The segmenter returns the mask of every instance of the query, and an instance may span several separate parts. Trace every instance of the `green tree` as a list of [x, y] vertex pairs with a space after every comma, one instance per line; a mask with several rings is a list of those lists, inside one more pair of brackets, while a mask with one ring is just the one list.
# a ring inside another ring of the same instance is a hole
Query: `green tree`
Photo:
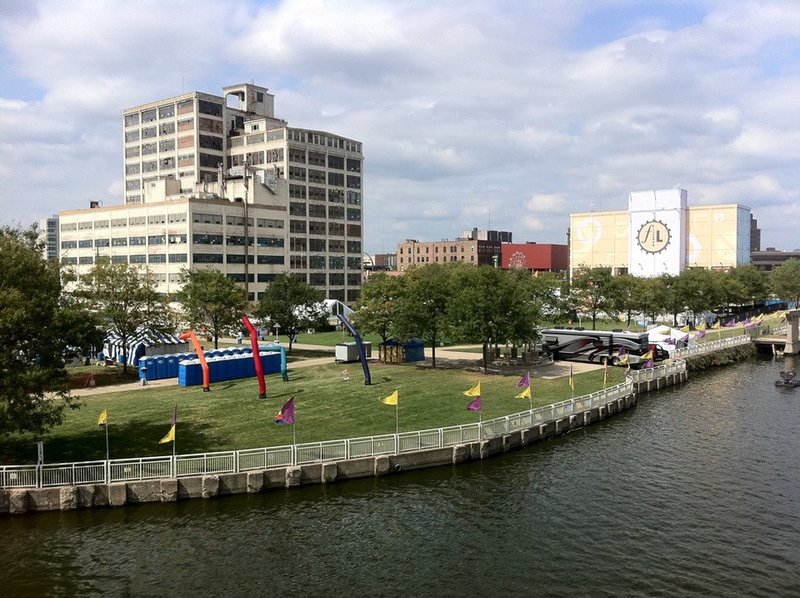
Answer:
[[451, 270], [452, 301], [449, 306], [449, 317], [460, 340], [468, 342], [479, 342], [483, 344], [484, 370], [487, 366], [487, 353], [493, 343], [511, 341], [516, 344], [530, 340], [535, 336], [536, 323], [539, 318], [538, 303], [534, 302], [532, 278], [527, 271], [506, 271], [486, 266], [477, 268], [465, 266]]
[[666, 282], [662, 277], [654, 277], [652, 278], [644, 278], [640, 279], [640, 291], [642, 298], [642, 311], [649, 316], [650, 323], [656, 323], [658, 317], [664, 310], [664, 297], [667, 291]]
[[723, 295], [718, 282], [718, 278], [713, 271], [703, 268], [687, 268], [674, 281], [677, 304], [681, 304], [695, 314], [710, 310], [720, 305]]
[[184, 308], [186, 316], [192, 327], [202, 326], [208, 329], [214, 340], [214, 347], [218, 349], [218, 340], [223, 330], [233, 327], [241, 327], [240, 321], [245, 312], [247, 305], [244, 290], [224, 274], [215, 269], [196, 269], [182, 271], [182, 290], [175, 296]]
[[629, 274], [624, 274], [612, 278], [611, 283], [614, 289], [611, 295], [610, 308], [614, 311], [625, 315], [626, 321], [626, 328], [629, 329], [631, 324], [634, 313], [642, 312], [646, 308], [643, 287], [643, 279]]
[[612, 306], [615, 289], [612, 280], [611, 268], [595, 267], [580, 272], [573, 275], [571, 290], [577, 306], [581, 309], [591, 314], [592, 324], [592, 330], [596, 329], [597, 312], [606, 311]]
[[738, 303], [755, 303], [765, 300], [769, 294], [769, 286], [767, 276], [760, 270], [751, 264], [742, 264], [728, 271], [727, 276], [738, 282], [742, 291], [742, 295]]
[[65, 407], [77, 408], [77, 402], [70, 396], [65, 360], [78, 355], [102, 342], [92, 315], [73, 302], [63, 293], [59, 263], [43, 259], [42, 247], [35, 241], [36, 229], [22, 230], [4, 227], [0, 231], [0, 373], [0, 436], [28, 432], [40, 435], [63, 421]]
[[382, 273], [378, 273], [371, 276], [367, 282], [362, 287], [360, 297], [355, 307], [355, 312], [353, 316], [353, 323], [355, 327], [364, 332], [373, 332], [379, 335], [384, 343], [390, 338], [399, 299], [403, 291], [403, 278], [389, 275]]
[[[105, 332], [114, 334], [118, 337], [123, 348], [127, 347], [129, 341], [140, 327], [162, 332], [174, 332], [175, 328], [174, 315], [168, 305], [167, 298], [156, 291], [157, 283], [153, 274], [147, 269], [124, 263], [114, 263], [109, 260], [100, 260], [94, 267], [79, 283], [74, 294], [96, 313]], [[122, 371], [126, 373], [131, 357], [126, 354]]]
[[774, 294], [779, 298], [786, 301], [794, 303], [795, 307], [800, 301], [800, 260], [792, 258], [786, 261], [772, 270], [769, 277], [770, 285]]
[[325, 299], [323, 292], [288, 274], [284, 273], [278, 275], [261, 295], [256, 310], [256, 316], [267, 319], [273, 324], [278, 324], [282, 333], [287, 335], [289, 344], [288, 350], [291, 352], [294, 338], [300, 330], [321, 325], [324, 321], [326, 313], [321, 302]]
[[397, 333], [406, 338], [417, 337], [430, 344], [432, 351], [432, 367], [436, 367], [435, 347], [445, 336], [450, 329], [448, 310], [451, 297], [449, 281], [453, 266], [445, 266], [437, 264], [427, 264], [410, 268], [405, 275], [405, 290], [399, 303], [395, 323]]

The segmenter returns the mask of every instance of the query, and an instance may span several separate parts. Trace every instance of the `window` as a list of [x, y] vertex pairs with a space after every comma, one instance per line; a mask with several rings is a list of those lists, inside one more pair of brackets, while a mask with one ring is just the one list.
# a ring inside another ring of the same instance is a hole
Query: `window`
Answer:
[[307, 266], [307, 260], [306, 256], [302, 255], [290, 255], [290, 269], [305, 269]]
[[146, 243], [146, 238], [143, 236], [132, 236], [134, 237], [129, 237], [129, 245], [134, 246], [145, 245]]
[[306, 158], [305, 151], [301, 149], [289, 147], [288, 156], [289, 162], [304, 163], [306, 162]]
[[126, 190], [130, 190], [139, 189], [141, 184], [139, 180], [135, 179], [136, 180], [127, 180], [126, 183]]
[[344, 207], [340, 206], [328, 206], [328, 218], [333, 219], [344, 219], [345, 211]]
[[148, 258], [148, 262], [151, 263], [166, 263], [166, 255], [162, 254], [150, 254]]
[[195, 253], [193, 256], [193, 263], [223, 263], [223, 258], [222, 254]]
[[[347, 297], [349, 302], [352, 303], [357, 302], [360, 297], [360, 289], [348, 289], [347, 293]], [[331, 294], [333, 294], [333, 291], [331, 291]]]
[[140, 138], [140, 134], [138, 129], [136, 130], [129, 131], [125, 133], [125, 142], [128, 143], [138, 141]]
[[93, 228], [93, 222], [89, 221], [90, 222], [80, 222], [78, 226], [79, 231], [80, 230], [84, 230], [91, 229]]
[[338, 186], [343, 187], [345, 178], [344, 179], [344, 174], [338, 173], [328, 172], [328, 184], [332, 186]]
[[220, 234], [199, 234], [195, 233], [197, 234], [193, 234], [193, 243], [198, 244], [221, 245], [223, 242], [223, 236]]
[[222, 151], [223, 143], [221, 137], [200, 134], [199, 137], [199, 145], [201, 148], [210, 149], [218, 151]]
[[[326, 198], [326, 192], [324, 188], [319, 187], [309, 186], [308, 189], [308, 199], [311, 200], [324, 202]], [[322, 182], [324, 183], [324, 179]]]
[[354, 189], [361, 189], [361, 177], [357, 176], [347, 175], [347, 187]]
[[301, 220], [296, 220], [292, 219], [294, 220], [290, 220], [290, 224], [289, 228], [290, 232], [295, 233], [306, 233], [306, 222]]
[[168, 236], [168, 244], [185, 244], [187, 241], [187, 234], [172, 234]]
[[67, 249], [73, 249], [77, 248], [77, 241], [72, 240], [74, 241], [62, 241], [61, 244], [61, 248], [62, 250]]
[[347, 235], [351, 237], [361, 237], [361, 225], [349, 224], [347, 226]]
[[218, 214], [199, 213], [195, 213], [193, 216], [193, 223], [214, 224], [222, 224], [222, 216]]
[[326, 166], [326, 158], [325, 154], [317, 152], [309, 151], [308, 154], [308, 164], [322, 167]]
[[344, 190], [328, 189], [328, 201], [334, 203], [344, 203]]
[[268, 237], [257, 237], [257, 246], [262, 247], [284, 247], [284, 238]]
[[281, 220], [272, 219], [258, 218], [256, 222], [258, 227], [263, 228], [269, 228], [284, 229], [284, 222]]
[[275, 279], [276, 275], [277, 274], [258, 274], [257, 277], [257, 281], [261, 283], [267, 283], [271, 282]]
[[348, 286], [359, 286], [361, 283], [361, 274], [357, 273], [347, 273], [347, 282]]
[[142, 123], [146, 123], [151, 122], [156, 120], [156, 109], [150, 109], [144, 110], [141, 114]]
[[288, 173], [288, 178], [291, 180], [302, 181], [306, 181], [306, 169], [301, 167], [293, 166], [289, 166]]
[[163, 224], [165, 223], [166, 218], [164, 214], [159, 214], [161, 215], [152, 215], [148, 217], [148, 224], [152, 225]]
[[128, 259], [126, 255], [115, 255], [113, 256], [112, 257], [112, 262], [115, 263], [127, 263]]
[[152, 138], [157, 136], [157, 126], [152, 126], [150, 127], [146, 127], [141, 130], [141, 135], [142, 139], [147, 139]]
[[347, 241], [347, 253], [356, 253], [360, 254], [362, 250], [360, 241]]
[[303, 185], [289, 184], [289, 197], [297, 199], [306, 199], [306, 187]]
[[125, 115], [124, 120], [125, 127], [135, 126], [139, 124], [139, 116], [138, 112], [133, 114]]
[[309, 204], [309, 216], [319, 218], [325, 218], [327, 213], [325, 205], [315, 204]]
[[109, 222], [108, 220], [105, 220], [101, 221], [95, 221], [94, 225], [95, 229], [104, 229], [109, 228]]
[[325, 172], [323, 171], [312, 169], [308, 169], [308, 182], [316, 184], [325, 184], [326, 181]]
[[325, 278], [326, 280], [326, 275], [323, 273], [312, 273], [309, 277], [309, 284], [313, 286], [320, 286], [324, 287], [326, 283]]
[[162, 119], [172, 117], [175, 115], [175, 104], [167, 104], [169, 105], [160, 106], [158, 109], [159, 114], [159, 118]]
[[341, 256], [330, 256], [328, 259], [328, 265], [330, 269], [337, 270], [344, 269], [345, 263], [345, 258]]
[[354, 208], [347, 208], [347, 221], [361, 221], [361, 210]]
[[298, 202], [290, 202], [289, 209], [289, 214], [295, 216], [306, 216], [307, 212], [306, 211], [306, 204]]
[[79, 240], [78, 245], [79, 248], [91, 248], [92, 246], [92, 240], [90, 239], [82, 239], [84, 240]]
[[222, 115], [222, 105], [204, 100], [198, 100], [198, 112], [205, 114], [221, 117]]
[[347, 191], [347, 203], [353, 205], [361, 205], [361, 193], [356, 191]]
[[65, 265], [77, 265], [77, 257], [64, 257], [61, 259], [61, 263]]
[[325, 239], [309, 239], [309, 247], [310, 251], [317, 252], [324, 252], [327, 250], [326, 246], [327, 244]]
[[175, 150], [175, 139], [169, 139], [167, 140], [163, 140], [159, 142], [159, 151], [163, 152]]
[[214, 133], [221, 135], [223, 134], [223, 125], [222, 121], [203, 117], [198, 117], [198, 129], [202, 131]]
[[169, 263], [187, 263], [187, 253], [179, 253], [177, 254], [169, 254]]
[[79, 258], [78, 263], [82, 265], [88, 265], [93, 264], [93, 260], [94, 261], [92, 256], [84, 256]]
[[157, 152], [157, 145], [154, 141], [153, 143], [146, 143], [141, 145], [141, 151], [142, 155], [149, 155]]
[[342, 170], [344, 170], [344, 157], [339, 156], [328, 155], [328, 168]]
[[125, 157], [127, 158], [136, 157], [140, 155], [140, 150], [139, 146], [131, 146], [133, 147], [129, 147], [125, 148]]
[[185, 114], [193, 112], [193, 99], [187, 99], [177, 102], [177, 114], [182, 115], [180, 114]]
[[148, 237], [148, 245], [158, 245], [165, 244], [166, 240], [165, 235], [152, 235]]
[[343, 273], [333, 273], [328, 276], [329, 281], [329, 285], [334, 286], [344, 286], [345, 277]]
[[153, 172], [157, 170], [157, 164], [158, 164], [156, 160], [151, 160], [153, 161], [143, 162], [142, 165], [142, 172], [145, 173]]
[[294, 252], [297, 251], [306, 251], [307, 247], [307, 241], [305, 238], [301, 238], [291, 237], [290, 240], [290, 251]]
[[[244, 246], [246, 242], [245, 236], [235, 235], [228, 235], [226, 239], [226, 244], [232, 246]], [[253, 244], [253, 237], [249, 237], [247, 245], [252, 246]]]
[[277, 265], [282, 265], [285, 263], [285, 259], [283, 255], [276, 256], [268, 255], [258, 255], [258, 264]]
[[328, 234], [331, 236], [343, 236], [345, 233], [345, 225], [341, 223], [329, 222], [328, 225]]
[[347, 257], [347, 265], [348, 269], [353, 270], [361, 270], [362, 264], [362, 257]]
[[[245, 264], [245, 256], [242, 254], [228, 254], [226, 257], [226, 262], [230, 264]], [[254, 259], [252, 255], [248, 255], [247, 264], [254, 264]]]
[[129, 258], [130, 263], [133, 264], [146, 263], [146, 258], [147, 256], [143, 254], [137, 254], [135, 255], [131, 255]]
[[95, 239], [94, 246], [96, 247], [100, 247], [104, 248], [110, 246], [110, 239], [106, 238], [102, 238], [100, 239]]
[[330, 240], [328, 243], [328, 251], [331, 253], [345, 253], [345, 241], [341, 239], [337, 240]]
[[[195, 163], [195, 155], [191, 154], [178, 155], [178, 167], [184, 167], [193, 166]], [[189, 174], [184, 172], [179, 176], [194, 176], [194, 173]]]
[[347, 158], [347, 172], [361, 173], [361, 160], [351, 158]]
[[132, 226], [145, 225], [146, 221], [146, 219], [143, 215], [139, 217], [130, 217], [129, 220], [129, 225]]
[[118, 218], [116, 219], [112, 219], [111, 222], [111, 226], [114, 227], [123, 227], [127, 226], [127, 219], [125, 218]]
[[310, 256], [309, 261], [309, 265], [311, 269], [325, 269], [326, 265], [326, 256], [318, 256]]
[[168, 223], [179, 223], [186, 222], [186, 213], [174, 213], [168, 215]]
[[137, 163], [133, 164], [126, 165], [125, 170], [126, 175], [132, 175], [139, 174], [140, 172], [140, 164]]
[[112, 246], [117, 247], [127, 246], [128, 240], [127, 238], [123, 237], [119, 238], [112, 238], [111, 241]]
[[309, 234], [321, 235], [325, 235], [326, 229], [326, 223], [318, 221], [309, 221], [308, 228]]
[[177, 129], [179, 132], [186, 131], [194, 129], [194, 118], [186, 118], [178, 121]]

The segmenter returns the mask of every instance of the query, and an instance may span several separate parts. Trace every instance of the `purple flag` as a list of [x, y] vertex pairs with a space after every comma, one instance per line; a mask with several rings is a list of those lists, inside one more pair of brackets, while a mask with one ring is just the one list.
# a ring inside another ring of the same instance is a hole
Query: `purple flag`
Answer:
[[521, 379], [516, 386], [521, 387], [530, 386], [530, 377], [529, 372], [526, 372], [526, 373]]
[[292, 396], [283, 406], [275, 418], [275, 424], [295, 424], [295, 407], [294, 396]]
[[644, 368], [653, 368], [654, 366], [654, 361], [651, 359], [645, 363]]
[[473, 411], [480, 411], [482, 406], [481, 401], [481, 397], [479, 396], [472, 401], [467, 405], [467, 409]]
[[666, 344], [672, 345], [676, 344], [676, 340], [671, 337], [668, 338], [664, 340], [665, 345]]
[[700, 330], [697, 335], [699, 339], [705, 337], [706, 333], [706, 330]]
[[618, 350], [618, 354], [619, 356], [623, 356], [626, 354], [626, 350], [624, 347], [620, 347], [619, 352]]

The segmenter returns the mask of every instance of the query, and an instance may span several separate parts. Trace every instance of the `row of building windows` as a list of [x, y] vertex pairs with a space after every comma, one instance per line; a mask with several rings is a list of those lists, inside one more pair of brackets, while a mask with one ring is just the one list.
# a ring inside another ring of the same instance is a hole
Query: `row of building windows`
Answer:
[[289, 140], [303, 143], [314, 144], [356, 153], [361, 153], [361, 143], [346, 139], [314, 131], [309, 131], [297, 129], [288, 129], [288, 136]]

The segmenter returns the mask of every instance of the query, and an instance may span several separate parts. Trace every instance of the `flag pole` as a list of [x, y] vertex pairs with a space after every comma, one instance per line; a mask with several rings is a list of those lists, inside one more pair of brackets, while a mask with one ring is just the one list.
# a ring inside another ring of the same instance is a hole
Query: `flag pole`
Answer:
[[105, 426], [106, 448], [106, 484], [110, 483], [110, 463], [109, 440], [108, 424], [107, 420]]
[[529, 387], [529, 395], [530, 409], [532, 412], [533, 408], [532, 393], [531, 388], [529, 383], [528, 389]]
[[397, 401], [395, 405], [396, 409], [396, 435], [400, 436], [399, 435], [399, 401]]

